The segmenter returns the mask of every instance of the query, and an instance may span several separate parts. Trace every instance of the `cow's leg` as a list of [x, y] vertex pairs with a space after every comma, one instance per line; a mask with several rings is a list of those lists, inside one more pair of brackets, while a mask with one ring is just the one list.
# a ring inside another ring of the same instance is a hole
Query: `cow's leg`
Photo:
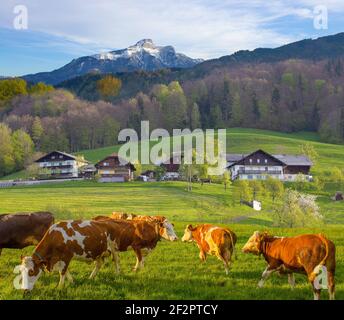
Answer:
[[314, 296], [314, 300], [320, 300], [320, 298], [321, 290], [315, 288], [313, 282], [312, 284]]
[[258, 287], [261, 288], [263, 287], [266, 280], [271, 274], [277, 271], [277, 269], [275, 268], [271, 268], [273, 267], [268, 266], [264, 271], [262, 275], [262, 277], [258, 284]]
[[62, 289], [64, 286], [65, 278], [66, 274], [61, 272], [60, 273], [60, 278], [58, 286], [59, 289]]
[[115, 264], [116, 272], [118, 275], [120, 272], [120, 260], [119, 253], [115, 251], [112, 255], [113, 256], [113, 260]]
[[335, 284], [334, 273], [330, 271], [328, 271], [328, 283], [329, 299], [331, 300], [335, 300]]
[[102, 258], [98, 258], [95, 262], [95, 267], [90, 276], [89, 279], [94, 279], [95, 277], [99, 271], [103, 263], [103, 259]]
[[206, 254], [202, 249], [199, 254], [199, 257], [203, 263], [204, 262], [206, 261]]
[[73, 278], [68, 269], [66, 272], [66, 276], [69, 282], [74, 283], [74, 279]]
[[295, 278], [293, 273], [288, 273], [288, 282], [290, 285], [293, 290], [295, 287]]
[[64, 261], [60, 260], [58, 261], [54, 261], [56, 262], [51, 264], [53, 265], [52, 271], [58, 271], [60, 275], [59, 283], [57, 284], [57, 288], [61, 290], [64, 286], [66, 274], [68, 272], [68, 268], [70, 260]]
[[151, 249], [146, 249], [142, 251], [142, 258], [140, 266], [142, 268], [144, 268], [144, 263], [145, 259], [151, 251]]
[[134, 271], [136, 272], [141, 264], [142, 258], [142, 253], [140, 249], [134, 249], [134, 251], [136, 255], [136, 264], [133, 270]]
[[119, 254], [115, 247], [114, 243], [111, 241], [109, 241], [108, 246], [110, 249], [112, 257], [112, 259], [115, 265], [117, 275], [118, 274], [120, 273], [120, 261]]
[[316, 289], [314, 285], [315, 280], [317, 276], [313, 271], [316, 266], [310, 265], [304, 265], [304, 268], [307, 274], [309, 282], [311, 283], [313, 290], [314, 296], [314, 300], [320, 300], [321, 289]]
[[64, 286], [66, 275], [68, 271], [68, 265], [66, 265], [63, 269], [59, 271], [60, 275], [60, 281], [59, 279], [58, 289], [62, 289]]
[[222, 262], [223, 262], [225, 270], [226, 275], [230, 274], [229, 273], [230, 264], [229, 266], [230, 257], [230, 253], [229, 250], [225, 250], [223, 253], [219, 254], [218, 259], [219, 257]]

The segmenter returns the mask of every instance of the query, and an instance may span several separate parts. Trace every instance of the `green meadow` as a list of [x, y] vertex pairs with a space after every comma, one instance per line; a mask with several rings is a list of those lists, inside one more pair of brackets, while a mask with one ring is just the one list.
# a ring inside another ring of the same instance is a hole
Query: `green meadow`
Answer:
[[[157, 215], [164, 215], [174, 222], [177, 234], [181, 238], [187, 224], [211, 223], [230, 227], [239, 236], [236, 248], [237, 258], [234, 262], [230, 274], [226, 277], [222, 263], [214, 257], [209, 257], [205, 263], [199, 262], [197, 245], [189, 243], [161, 241], [153, 252], [147, 257], [144, 269], [136, 273], [132, 271], [136, 259], [132, 251], [120, 254], [122, 273], [117, 275], [111, 262], [107, 262], [94, 280], [88, 280], [94, 265], [75, 261], [71, 263], [70, 270], [75, 280], [74, 284], [66, 283], [65, 289], [59, 290], [55, 288], [58, 282], [59, 274], [44, 274], [38, 281], [34, 290], [30, 293], [24, 296], [22, 292], [15, 290], [12, 283], [15, 277], [13, 270], [20, 262], [20, 255], [28, 255], [33, 251], [32, 247], [21, 250], [4, 249], [0, 258], [0, 299], [211, 299], [313, 299], [313, 294], [305, 276], [297, 275], [295, 290], [290, 288], [286, 277], [274, 275], [267, 280], [264, 288], [258, 289], [257, 284], [266, 265], [264, 259], [251, 255], [244, 255], [240, 249], [255, 230], [268, 231], [275, 235], [284, 236], [324, 232], [337, 246], [336, 299], [344, 299], [344, 202], [333, 202], [330, 198], [337, 190], [329, 185], [318, 195], [317, 201], [325, 218], [325, 223], [315, 228], [303, 228], [285, 229], [273, 227], [271, 219], [272, 203], [268, 200], [263, 201], [263, 210], [257, 213], [249, 207], [233, 202], [233, 186], [226, 191], [221, 184], [194, 184], [192, 192], [187, 192], [185, 182], [156, 182], [152, 183], [134, 182], [119, 184], [103, 184], [87, 181], [82, 181], [35, 186], [4, 188], [0, 189], [0, 213], [9, 213], [40, 211], [50, 211], [54, 213], [57, 220], [85, 218], [109, 214], [113, 211], [124, 211], [138, 214]], [[232, 129], [228, 131], [227, 151], [248, 153], [260, 148], [273, 153], [299, 153], [300, 145], [306, 142], [312, 143], [319, 154], [319, 160], [313, 171], [314, 175], [332, 166], [344, 167], [344, 146], [321, 143], [316, 135], [309, 133], [285, 134], [256, 130]], [[118, 150], [118, 146], [82, 152], [87, 159], [94, 162]], [[325, 289], [322, 294], [322, 299], [329, 299]]]
[[[267, 230], [276, 235], [291, 235], [323, 232], [334, 241], [337, 247], [337, 299], [344, 299], [344, 241], [342, 235], [344, 227], [337, 211], [341, 209], [341, 216], [344, 216], [343, 208], [325, 199], [321, 202], [322, 211], [328, 220], [338, 222], [311, 229], [286, 229], [274, 228], [269, 217], [269, 206], [258, 214], [249, 207], [231, 204], [231, 189], [226, 191], [221, 185], [194, 185], [193, 192], [186, 192], [184, 182], [105, 184], [98, 184], [94, 182], [74, 182], [52, 185], [29, 187], [16, 187], [8, 189], [0, 189], [0, 212], [10, 212], [48, 210], [54, 212], [57, 220], [76, 218], [89, 218], [101, 214], [109, 214], [115, 210], [144, 214], [163, 214], [175, 223], [177, 235], [181, 237], [186, 224], [194, 224], [206, 222], [229, 226], [238, 234], [237, 257], [229, 276], [225, 275], [222, 263], [213, 257], [209, 257], [206, 263], [199, 262], [197, 245], [189, 243], [161, 241], [156, 248], [147, 258], [145, 269], [135, 273], [131, 270], [135, 263], [134, 252], [121, 253], [122, 274], [116, 275], [110, 260], [102, 269], [95, 280], [87, 280], [93, 266], [82, 262], [72, 262], [70, 269], [75, 279], [75, 284], [68, 284], [64, 290], [55, 289], [58, 279], [58, 274], [44, 274], [33, 291], [24, 297], [22, 292], [14, 290], [12, 283], [15, 276], [13, 269], [20, 261], [21, 254], [30, 254], [33, 248], [27, 248], [21, 251], [4, 249], [0, 261], [0, 299], [7, 299], [313, 299], [312, 291], [304, 276], [298, 275], [296, 289], [290, 290], [286, 277], [272, 276], [266, 283], [266, 288], [257, 289], [257, 283], [266, 263], [256, 256], [244, 255], [240, 250], [251, 234], [256, 230]], [[327, 299], [326, 291], [322, 296]]]

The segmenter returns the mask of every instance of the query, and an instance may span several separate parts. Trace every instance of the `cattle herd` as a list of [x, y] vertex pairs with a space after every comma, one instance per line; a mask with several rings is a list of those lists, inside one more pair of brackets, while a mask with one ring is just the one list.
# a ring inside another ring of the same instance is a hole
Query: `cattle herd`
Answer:
[[[64, 286], [65, 278], [72, 283], [73, 279], [68, 269], [71, 259], [77, 259], [95, 262], [95, 266], [90, 276], [91, 280], [96, 276], [106, 257], [112, 257], [115, 272], [120, 273], [120, 263], [119, 252], [123, 252], [131, 248], [135, 252], [136, 260], [134, 271], [144, 267], [144, 260], [148, 253], [155, 248], [161, 238], [171, 241], [179, 240], [174, 231], [174, 226], [169, 220], [162, 216], [144, 216], [122, 213], [113, 213], [109, 216], [99, 216], [89, 220], [77, 220], [54, 223], [54, 216], [46, 211], [28, 214], [0, 215], [0, 255], [2, 248], [20, 249], [32, 245], [37, 245], [30, 257], [22, 257], [22, 262], [20, 268], [20, 288], [26, 291], [32, 290], [43, 271], [57, 271], [60, 275], [59, 288]], [[322, 234], [304, 235], [293, 237], [278, 237], [256, 231], [249, 239], [242, 249], [243, 252], [263, 256], [268, 265], [257, 286], [262, 287], [268, 276], [276, 272], [282, 275], [288, 275], [288, 281], [291, 286], [295, 285], [294, 273], [305, 274], [312, 286], [314, 294], [314, 299], [320, 299], [321, 287], [316, 279], [321, 272], [325, 272], [328, 292], [330, 299], [335, 299], [335, 245]], [[223, 262], [227, 275], [235, 252], [237, 236], [231, 229], [206, 224], [197, 226], [187, 225], [182, 238], [182, 242], [195, 242], [200, 250], [199, 258], [204, 262], [207, 255], [213, 255]]]

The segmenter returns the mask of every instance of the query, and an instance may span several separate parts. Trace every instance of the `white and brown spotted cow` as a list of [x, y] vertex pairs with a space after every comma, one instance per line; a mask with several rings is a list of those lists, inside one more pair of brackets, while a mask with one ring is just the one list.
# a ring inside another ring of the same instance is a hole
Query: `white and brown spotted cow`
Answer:
[[205, 224], [195, 227], [189, 224], [186, 228], [182, 240], [184, 242], [196, 242], [196, 243], [200, 250], [199, 256], [202, 261], [206, 261], [206, 254], [214, 255], [224, 263], [225, 271], [228, 275], [237, 238], [234, 232], [229, 229], [215, 226], [209, 224]]
[[21, 273], [21, 289], [28, 290], [32, 290], [42, 271], [47, 270], [48, 272], [57, 271], [60, 273], [60, 277], [59, 288], [63, 287], [66, 276], [72, 282], [73, 280], [68, 270], [69, 265], [72, 259], [77, 259], [87, 261], [95, 261], [95, 267], [89, 278], [94, 278], [99, 270], [103, 262], [103, 257], [112, 253], [115, 263], [117, 258], [117, 253], [114, 249], [114, 242], [117, 230], [113, 225], [100, 221], [87, 221], [77, 220], [75, 221], [68, 221], [62, 222], [52, 225], [34, 251], [32, 256], [22, 258]]

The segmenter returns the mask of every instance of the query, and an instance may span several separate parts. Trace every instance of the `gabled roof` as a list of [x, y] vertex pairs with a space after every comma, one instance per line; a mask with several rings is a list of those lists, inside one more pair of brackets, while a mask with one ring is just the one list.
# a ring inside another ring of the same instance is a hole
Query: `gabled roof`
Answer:
[[43, 160], [44, 159], [48, 157], [54, 153], [56, 153], [62, 155], [63, 155], [68, 158], [72, 160], [76, 160], [76, 156], [63, 152], [59, 151], [53, 151], [51, 152], [46, 154], [34, 162], [42, 162]]
[[281, 165], [288, 166], [312, 166], [313, 164], [308, 157], [307, 157], [303, 155], [289, 155], [283, 154], [272, 155], [260, 149], [248, 154], [227, 154], [226, 157], [228, 164], [228, 168], [233, 166], [234, 165], [235, 165], [240, 161], [245, 159], [253, 155], [258, 152], [261, 152], [281, 163]]
[[229, 162], [236, 162], [242, 159], [248, 155], [246, 154], [226, 154], [226, 160]]
[[303, 155], [288, 155], [282, 154], [284, 155], [274, 155], [274, 157], [278, 159], [284, 163], [288, 166], [294, 166], [292, 165], [303, 166], [312, 166], [313, 164], [309, 158]]
[[[119, 164], [120, 164], [120, 160], [124, 160], [123, 162], [127, 162], [127, 160], [125, 160], [126, 159], [120, 157], [117, 153], [113, 153], [111, 154], [95, 164], [95, 167], [98, 168], [100, 163], [106, 161], [108, 159], [113, 158], [118, 159]], [[136, 169], [134, 165], [131, 163], [129, 162], [125, 165], [122, 166], [130, 166], [130, 168], [134, 171], [136, 171]]]

